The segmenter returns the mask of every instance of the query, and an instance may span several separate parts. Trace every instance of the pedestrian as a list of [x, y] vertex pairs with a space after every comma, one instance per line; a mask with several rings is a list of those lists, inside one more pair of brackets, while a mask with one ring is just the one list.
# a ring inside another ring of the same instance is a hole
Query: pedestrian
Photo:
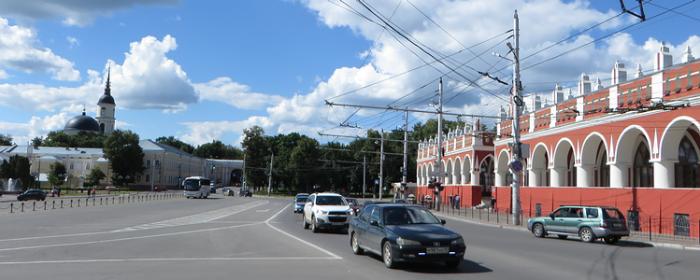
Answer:
[[455, 197], [455, 207], [458, 211], [460, 208], [461, 197], [458, 193]]

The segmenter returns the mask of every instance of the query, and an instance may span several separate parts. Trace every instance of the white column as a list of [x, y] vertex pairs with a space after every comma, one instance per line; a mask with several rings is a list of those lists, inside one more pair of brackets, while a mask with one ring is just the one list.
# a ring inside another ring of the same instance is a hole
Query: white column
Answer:
[[552, 187], [559, 187], [563, 186], [562, 182], [566, 175], [565, 174], [566, 171], [565, 168], [555, 167], [551, 168], [550, 169], [550, 183]]
[[669, 160], [661, 160], [653, 162], [654, 183], [653, 184], [654, 188], [671, 188], [675, 187], [675, 161]]
[[471, 173], [471, 184], [476, 186], [480, 184], [479, 179], [479, 171], [475, 170], [472, 170]]
[[504, 179], [504, 173], [499, 171], [500, 170], [495, 170], [495, 180], [494, 185], [497, 186], [503, 186], [505, 182]]
[[576, 181], [577, 179], [577, 186], [580, 187], [589, 187], [593, 186], [594, 182], [594, 177], [595, 173], [594, 170], [593, 165], [579, 165], [581, 166], [576, 166], [577, 170], [576, 172], [577, 176]]
[[532, 187], [535, 186], [539, 186], [537, 180], [539, 174], [539, 170], [538, 170], [534, 168], [529, 168], [531, 169], [528, 169], [529, 174], [528, 175], [528, 186]]
[[627, 171], [629, 167], [629, 163], [618, 163], [614, 164], [610, 164], [610, 188], [619, 188], [629, 186], [628, 177]]

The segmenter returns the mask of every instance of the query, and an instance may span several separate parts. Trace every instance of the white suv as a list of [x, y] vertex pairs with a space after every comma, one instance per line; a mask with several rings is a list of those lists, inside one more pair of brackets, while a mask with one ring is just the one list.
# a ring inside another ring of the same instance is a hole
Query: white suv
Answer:
[[337, 229], [347, 231], [350, 217], [352, 211], [346, 200], [341, 195], [333, 193], [314, 193], [309, 196], [303, 210], [303, 221], [304, 229], [308, 229], [310, 227], [313, 232], [318, 232], [320, 228]]

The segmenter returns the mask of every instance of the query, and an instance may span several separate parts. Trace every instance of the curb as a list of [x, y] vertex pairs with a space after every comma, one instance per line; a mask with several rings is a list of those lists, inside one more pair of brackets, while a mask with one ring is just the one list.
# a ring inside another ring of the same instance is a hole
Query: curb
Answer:
[[[496, 224], [489, 223], [457, 217], [452, 216], [437, 212], [433, 212], [433, 214], [439, 217], [454, 220], [460, 221], [466, 223], [473, 224], [495, 228], [514, 230], [518, 231], [529, 232], [526, 228], [517, 226]], [[691, 246], [679, 244], [659, 242], [653, 242], [641, 240], [633, 239], [625, 239], [627, 240], [647, 244], [653, 247], [658, 248], [663, 248], [679, 250], [694, 251], [700, 251], [700, 246]]]

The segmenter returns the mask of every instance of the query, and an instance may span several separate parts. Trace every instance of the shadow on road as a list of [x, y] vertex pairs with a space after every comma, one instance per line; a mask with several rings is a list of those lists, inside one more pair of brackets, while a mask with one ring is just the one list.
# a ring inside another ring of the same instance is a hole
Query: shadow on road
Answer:
[[[456, 268], [448, 268], [441, 263], [437, 262], [433, 263], [399, 263], [396, 269], [414, 273], [439, 274], [461, 274], [484, 273], [493, 272], [493, 270], [478, 263], [467, 259], [463, 259], [460, 265]], [[380, 256], [370, 253], [364, 253], [376, 260], [383, 266], [383, 260]]]
[[[596, 241], [591, 244], [596, 244], [602, 246], [620, 247], [637, 248], [650, 248], [654, 246], [652, 245], [644, 242], [629, 240], [621, 240], [614, 244], [608, 244], [604, 243], [601, 239]], [[565, 242], [576, 242], [583, 243], [580, 239], [576, 238], [569, 238], [565, 239], [559, 239], [560, 241]], [[558, 238], [551, 238], [555, 240]]]

